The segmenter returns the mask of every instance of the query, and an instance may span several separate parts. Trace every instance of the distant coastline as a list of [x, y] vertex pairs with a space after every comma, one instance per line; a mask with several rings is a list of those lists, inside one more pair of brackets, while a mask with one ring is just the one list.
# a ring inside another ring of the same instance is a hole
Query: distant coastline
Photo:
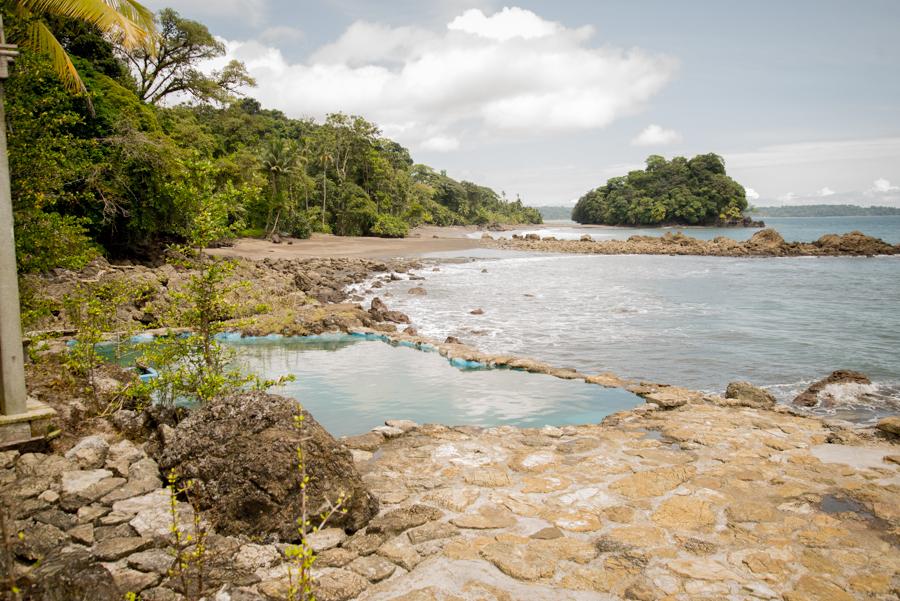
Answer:
[[816, 205], [799, 205], [783, 206], [753, 207], [750, 211], [753, 216], [758, 217], [836, 217], [859, 216], [887, 216], [900, 215], [900, 207], [874, 206], [867, 207], [845, 204], [818, 204]]

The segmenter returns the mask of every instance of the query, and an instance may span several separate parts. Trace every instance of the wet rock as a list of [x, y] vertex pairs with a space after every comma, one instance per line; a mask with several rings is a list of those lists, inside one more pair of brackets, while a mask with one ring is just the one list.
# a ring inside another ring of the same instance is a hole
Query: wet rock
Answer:
[[428, 294], [424, 287], [416, 286], [416, 287], [411, 288], [406, 292], [410, 295], [417, 296], [423, 296]]
[[725, 395], [727, 399], [734, 399], [740, 401], [740, 405], [757, 408], [770, 408], [774, 406], [776, 402], [775, 398], [771, 393], [748, 382], [742, 381], [728, 383]]
[[306, 468], [311, 480], [307, 493], [312, 516], [318, 514], [344, 494], [346, 513], [336, 513], [329, 525], [356, 530], [363, 527], [377, 512], [378, 501], [367, 489], [355, 468], [349, 451], [335, 440], [305, 410], [302, 435], [293, 422], [298, 410], [295, 400], [259, 392], [249, 392], [207, 402], [178, 425], [174, 442], [166, 447], [160, 463], [164, 470], [176, 469], [182, 477], [194, 480], [193, 499], [207, 514], [219, 533], [227, 534], [273, 535], [285, 540], [296, 539], [296, 521], [299, 514], [299, 475], [296, 466], [296, 450], [302, 439], [305, 447]]
[[818, 405], [820, 394], [827, 386], [835, 384], [858, 384], [867, 385], [871, 384], [870, 379], [864, 374], [850, 370], [838, 370], [833, 372], [828, 376], [814, 383], [803, 392], [793, 399], [793, 404], [806, 407], [812, 407]]
[[480, 308], [472, 309], [469, 313], [472, 315], [482, 315], [484, 314], [484, 310]]
[[455, 344], [459, 345], [463, 344], [460, 340], [459, 338], [453, 336], [449, 336], [444, 340], [445, 344]]
[[892, 437], [900, 437], [900, 416], [891, 416], [880, 419], [876, 426], [876, 429]]

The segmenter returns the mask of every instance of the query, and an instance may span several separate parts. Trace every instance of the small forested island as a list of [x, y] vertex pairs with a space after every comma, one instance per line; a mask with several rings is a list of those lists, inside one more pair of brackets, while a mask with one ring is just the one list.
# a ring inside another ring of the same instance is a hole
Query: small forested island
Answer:
[[651, 155], [646, 160], [646, 169], [629, 172], [626, 176], [611, 178], [606, 184], [587, 193], [579, 199], [572, 213], [572, 219], [578, 223], [633, 226], [684, 225], [759, 225], [742, 216], [747, 204], [745, 189], [726, 174], [724, 159], [716, 153], [696, 155], [690, 159], [675, 156], [670, 162], [660, 155]]
[[816, 204], [814, 205], [792, 205], [784, 206], [752, 207], [750, 211], [754, 216], [769, 217], [834, 217], [857, 216], [883, 216], [900, 215], [900, 208], [896, 207], [878, 206], [863, 207], [858, 205], [842, 204]]

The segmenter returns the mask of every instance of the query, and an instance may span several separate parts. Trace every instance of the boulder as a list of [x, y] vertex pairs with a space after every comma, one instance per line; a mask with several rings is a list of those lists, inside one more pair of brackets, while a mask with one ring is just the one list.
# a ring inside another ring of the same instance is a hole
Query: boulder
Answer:
[[878, 238], [871, 237], [858, 231], [854, 231], [842, 235], [832, 234], [825, 234], [813, 244], [829, 254], [846, 255], [863, 255], [870, 256], [882, 254], [896, 254], [896, 249], [891, 245]]
[[303, 439], [307, 473], [311, 479], [307, 488], [309, 513], [313, 518], [344, 493], [346, 513], [336, 513], [328, 525], [353, 530], [361, 529], [378, 511], [378, 501], [367, 489], [355, 467], [349, 450], [340, 444], [307, 412], [303, 411], [303, 433], [295, 426], [295, 416], [302, 412], [295, 400], [260, 392], [248, 392], [210, 401], [191, 413], [176, 429], [172, 442], [165, 447], [159, 464], [165, 470], [175, 469], [183, 478], [194, 480], [193, 499], [219, 533], [271, 537], [283, 540], [297, 539], [296, 523], [300, 509], [300, 476], [297, 469], [297, 449]]
[[775, 398], [771, 393], [748, 382], [742, 381], [736, 381], [728, 384], [725, 395], [726, 399], [733, 399], [738, 400], [740, 405], [757, 408], [770, 408], [774, 406], [776, 402]]
[[859, 372], [848, 370], [838, 370], [833, 372], [828, 376], [814, 383], [810, 386], [793, 400], [793, 404], [806, 407], [811, 407], [816, 406], [819, 402], [819, 394], [826, 386], [834, 384], [859, 384], [868, 385], [872, 383], [866, 375]]
[[427, 294], [427, 292], [424, 287], [419, 286], [411, 288], [406, 292], [411, 295], [419, 296], [423, 296]]
[[775, 230], [771, 228], [767, 228], [755, 233], [746, 244], [750, 247], [770, 251], [774, 251], [782, 248], [785, 244], [784, 238]]
[[876, 426], [876, 429], [892, 437], [900, 437], [900, 416], [891, 416], [880, 419]]

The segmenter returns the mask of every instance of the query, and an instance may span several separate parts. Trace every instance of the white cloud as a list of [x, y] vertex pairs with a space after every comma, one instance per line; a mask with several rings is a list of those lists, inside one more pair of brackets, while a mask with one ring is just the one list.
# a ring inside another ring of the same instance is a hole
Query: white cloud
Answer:
[[459, 139], [455, 137], [439, 135], [424, 140], [421, 144], [422, 149], [440, 152], [446, 152], [458, 149], [460, 145]]
[[759, 200], [760, 196], [753, 188], [745, 187], [745, 195], [748, 200]]
[[651, 124], [641, 131], [639, 135], [632, 140], [631, 144], [635, 146], [654, 146], [667, 145], [681, 140], [681, 136], [677, 131], [670, 129], [666, 129], [656, 124]]
[[469, 33], [493, 40], [505, 41], [517, 37], [528, 39], [546, 37], [561, 32], [564, 28], [558, 23], [546, 21], [531, 11], [515, 7], [505, 7], [501, 11], [487, 17], [481, 9], [470, 9], [454, 19], [447, 25], [447, 29]]
[[815, 195], [819, 197], [827, 197], [835, 195], [836, 193], [835, 191], [826, 186], [816, 192]]
[[569, 28], [523, 9], [511, 8], [489, 15], [475, 9], [464, 12], [440, 32], [418, 27], [395, 27], [360, 21], [350, 26], [337, 40], [318, 49], [305, 63], [290, 63], [278, 50], [257, 41], [228, 41], [228, 57], [244, 61], [259, 86], [249, 92], [266, 106], [280, 109], [292, 116], [323, 117], [326, 113], [340, 111], [363, 115], [396, 135], [399, 141], [415, 146], [449, 149], [451, 137], [461, 143], [459, 131], [479, 131], [494, 137], [510, 133], [525, 134], [604, 127], [620, 117], [638, 112], [673, 76], [678, 64], [670, 57], [640, 50], [590, 45], [591, 27]]
[[872, 187], [870, 191], [876, 193], [888, 193], [893, 192], [900, 191], [900, 186], [890, 184], [890, 181], [884, 178], [879, 178], [874, 181]]

